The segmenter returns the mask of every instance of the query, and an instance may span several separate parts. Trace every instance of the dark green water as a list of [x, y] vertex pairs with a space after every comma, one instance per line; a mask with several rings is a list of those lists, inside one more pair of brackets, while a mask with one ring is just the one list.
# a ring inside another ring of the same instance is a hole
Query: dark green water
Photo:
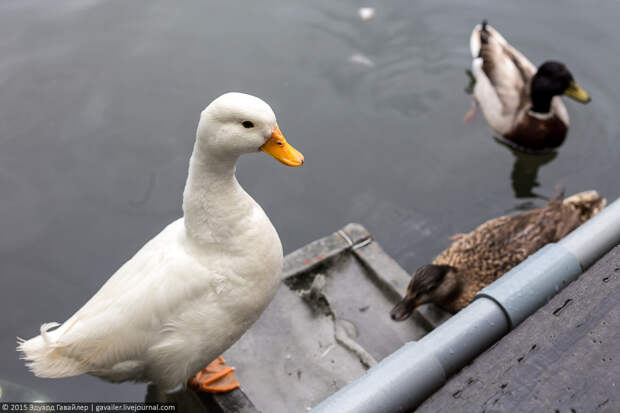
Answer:
[[[0, 239], [0, 384], [7, 381], [57, 400], [143, 400], [145, 385], [110, 385], [90, 377], [46, 381], [32, 376], [17, 357], [14, 336], [33, 337], [43, 321], [64, 321], [92, 295], [107, 278], [145, 242], [181, 213], [181, 196], [199, 113], [211, 100], [226, 91], [242, 91], [260, 96], [273, 106], [284, 134], [307, 158], [303, 168], [290, 169], [261, 154], [242, 158], [238, 170], [239, 180], [271, 216], [287, 253], [352, 221], [361, 222], [403, 267], [412, 271], [446, 247], [451, 233], [467, 231], [487, 219], [523, 208], [541, 205], [557, 183], [564, 183], [569, 193], [595, 188], [612, 200], [619, 196], [618, 161], [620, 154], [620, 52], [619, 3], [614, 0], [587, 2], [498, 1], [386, 1], [375, 4], [350, 1], [206, 2], [70, 0], [66, 1], [4, 0], [0, 5], [0, 209], [2, 232]], [[552, 58], [565, 62], [580, 84], [594, 97], [589, 106], [567, 101], [571, 121], [568, 139], [556, 154], [539, 157], [517, 154], [496, 143], [482, 116], [465, 126], [461, 119], [470, 106], [465, 71], [471, 64], [468, 46], [470, 30], [485, 17], [536, 64]], [[363, 6], [376, 6], [376, 18], [362, 22], [356, 11]]]

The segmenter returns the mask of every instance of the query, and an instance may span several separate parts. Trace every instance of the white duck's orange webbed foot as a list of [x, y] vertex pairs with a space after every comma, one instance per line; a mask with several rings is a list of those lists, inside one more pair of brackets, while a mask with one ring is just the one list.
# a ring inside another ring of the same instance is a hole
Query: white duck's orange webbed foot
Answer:
[[190, 387], [196, 390], [212, 393], [220, 393], [230, 391], [240, 387], [240, 384], [235, 378], [233, 374], [234, 368], [226, 365], [224, 359], [220, 356], [190, 379], [188, 383]]

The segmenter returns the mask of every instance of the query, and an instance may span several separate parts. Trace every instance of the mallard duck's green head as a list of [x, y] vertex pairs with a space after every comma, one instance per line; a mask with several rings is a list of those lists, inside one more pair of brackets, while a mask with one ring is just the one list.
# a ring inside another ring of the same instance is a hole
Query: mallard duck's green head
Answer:
[[445, 265], [433, 265], [431, 264], [422, 266], [417, 270], [409, 284], [407, 290], [405, 297], [393, 308], [390, 314], [392, 319], [396, 321], [402, 321], [408, 318], [418, 306], [428, 303], [441, 303], [453, 296], [458, 290], [460, 286], [460, 282], [457, 276], [457, 269], [453, 267]]
[[540, 66], [532, 79], [531, 92], [534, 112], [547, 113], [549, 110], [550, 101], [552, 97], [564, 94], [582, 103], [588, 103], [591, 99], [588, 93], [579, 86], [574, 80], [572, 75], [563, 63], [552, 61], [547, 61]]

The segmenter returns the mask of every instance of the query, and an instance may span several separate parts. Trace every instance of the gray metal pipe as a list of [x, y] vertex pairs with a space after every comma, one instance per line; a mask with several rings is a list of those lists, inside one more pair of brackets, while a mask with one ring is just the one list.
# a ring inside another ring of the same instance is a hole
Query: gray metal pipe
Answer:
[[541, 306], [601, 256], [620, 242], [620, 198], [558, 243], [548, 245], [480, 292], [472, 303], [417, 342], [409, 342], [369, 370], [315, 407], [311, 412], [318, 413], [383, 413], [407, 411], [416, 407], [445, 382], [448, 377], [460, 369]]
[[608, 251], [619, 243], [620, 222], [620, 199], [618, 199], [601, 211], [601, 212], [581, 226], [576, 229], [558, 243], [574, 255], [579, 261], [584, 270], [594, 263], [603, 253]]
[[548, 301], [553, 296], [580, 275], [582, 271], [596, 261], [601, 255], [620, 243], [620, 200], [617, 200], [583, 225], [579, 227], [557, 243], [548, 244], [519, 265], [479, 292], [476, 297], [485, 297], [493, 300], [504, 310], [512, 329]]
[[544, 304], [553, 296], [581, 274], [582, 270], [578, 259], [566, 249], [559, 245], [553, 243], [547, 245], [531, 256], [521, 264], [517, 266], [488, 286], [484, 288], [476, 295], [476, 299], [483, 297], [493, 300], [504, 312], [509, 321], [511, 330]]

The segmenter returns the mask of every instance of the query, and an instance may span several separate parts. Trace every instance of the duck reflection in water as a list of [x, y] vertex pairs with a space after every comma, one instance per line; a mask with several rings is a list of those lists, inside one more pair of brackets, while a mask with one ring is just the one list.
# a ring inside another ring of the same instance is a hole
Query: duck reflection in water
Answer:
[[537, 198], [546, 199], [546, 197], [534, 192], [534, 188], [539, 187], [538, 174], [540, 168], [554, 160], [557, 156], [557, 151], [553, 151], [541, 153], [527, 153], [511, 147], [499, 139], [495, 139], [499, 144], [508, 148], [514, 157], [513, 167], [511, 173], [511, 184], [516, 198]]

